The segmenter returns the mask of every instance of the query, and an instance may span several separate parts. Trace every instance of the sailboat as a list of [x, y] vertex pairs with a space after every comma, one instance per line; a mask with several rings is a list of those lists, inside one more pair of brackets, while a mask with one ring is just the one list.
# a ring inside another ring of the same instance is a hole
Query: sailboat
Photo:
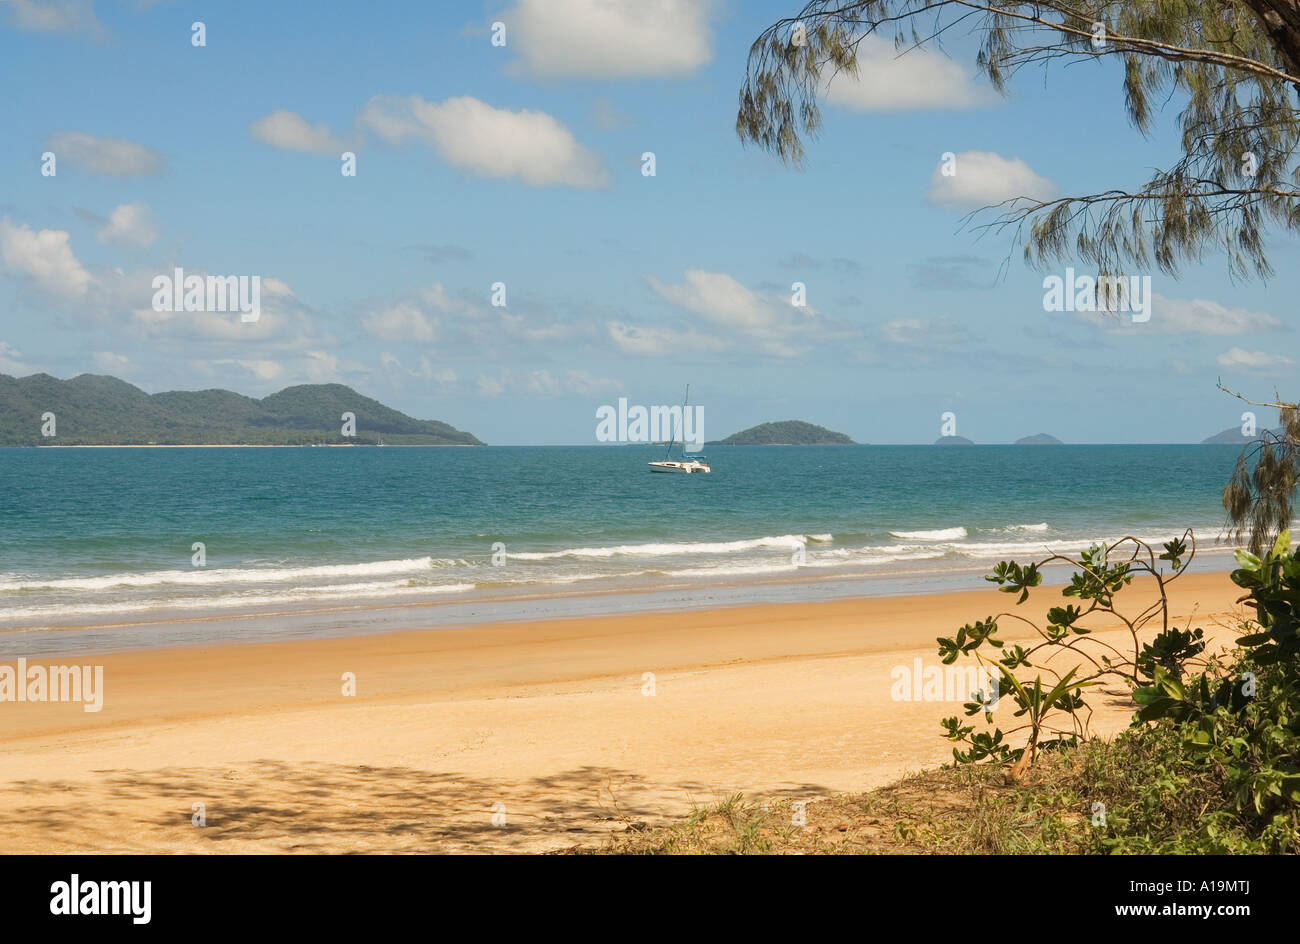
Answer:
[[[674, 431], [673, 438], [668, 445], [664, 460], [649, 462], [650, 471], [660, 473], [678, 473], [687, 474], [710, 473], [711, 469], [703, 455], [688, 455], [683, 452], [680, 461], [673, 461], [669, 459], [672, 448], [676, 440], [676, 431]], [[689, 383], [686, 388], [686, 395], [683, 403], [682, 414], [684, 420], [689, 399]]]

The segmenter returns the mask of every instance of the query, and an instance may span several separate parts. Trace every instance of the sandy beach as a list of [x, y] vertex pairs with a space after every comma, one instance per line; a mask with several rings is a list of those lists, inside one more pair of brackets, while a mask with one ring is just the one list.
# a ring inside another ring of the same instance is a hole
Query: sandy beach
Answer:
[[[104, 708], [91, 714], [77, 704], [0, 703], [0, 852], [371, 852], [540, 851], [594, 844], [636, 822], [658, 823], [729, 794], [806, 797], [871, 788], [951, 757], [936, 722], [960, 707], [944, 702], [893, 701], [891, 671], [898, 665], [937, 665], [934, 639], [978, 618], [1007, 609], [1013, 598], [990, 589], [938, 595], [744, 607], [397, 633], [370, 637], [148, 650], [31, 661], [104, 666]], [[1227, 639], [1239, 592], [1222, 573], [1186, 576], [1175, 583], [1171, 616]], [[1096, 731], [1108, 733], [1126, 725], [1132, 706], [1117, 692], [1097, 697]], [[1031, 613], [1042, 613], [1058, 596], [1046, 588], [1030, 598]], [[356, 695], [344, 696], [344, 673], [355, 673]], [[1007, 621], [1005, 639], [1025, 638]], [[1102, 634], [1120, 646], [1121, 631]], [[207, 825], [196, 826], [198, 803]]]

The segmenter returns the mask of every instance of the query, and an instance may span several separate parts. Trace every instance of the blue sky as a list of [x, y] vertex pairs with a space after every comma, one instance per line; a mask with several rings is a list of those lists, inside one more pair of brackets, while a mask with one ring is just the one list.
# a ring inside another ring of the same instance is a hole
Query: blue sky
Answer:
[[[301, 3], [0, 0], [0, 53], [11, 93], [0, 104], [0, 373], [113, 373], [151, 392], [221, 386], [258, 397], [298, 382], [341, 382], [418, 417], [445, 420], [492, 443], [594, 443], [595, 409], [624, 395], [634, 404], [676, 403], [688, 381], [712, 439], [765, 420], [802, 418], [874, 443], [932, 442], [944, 411], [956, 412], [958, 434], [997, 443], [1045, 430], [1071, 442], [1193, 441], [1239, 422], [1243, 406], [1215, 389], [1216, 378], [1259, 399], [1288, 388], [1300, 350], [1289, 324], [1297, 290], [1296, 239], [1274, 234], [1271, 282], [1231, 282], [1221, 256], [1187, 265], [1178, 280], [1153, 271], [1153, 317], [1139, 325], [1042, 310], [1044, 272], [1026, 268], [1011, 237], [962, 230], [959, 219], [980, 195], [1014, 186], [1064, 193], [1137, 186], [1174, 155], [1176, 99], [1147, 140], [1125, 122], [1119, 73], [1104, 64], [1024, 72], [1004, 101], [973, 77], [967, 40], [900, 64], [889, 49], [864, 56], [861, 82], [830, 89], [822, 132], [799, 171], [739, 143], [734, 131], [736, 98], [751, 40], [799, 2], [508, 0], [497, 3]], [[154, 313], [150, 279], [175, 267], [213, 275], [260, 275], [264, 284], [263, 317], [251, 326], [230, 313]], [[957, 154], [956, 178], [934, 177], [944, 152]], [[807, 284], [807, 307], [790, 305], [792, 282]], [[340, 174], [342, 151], [356, 153], [356, 176]], [[492, 283], [506, 283], [506, 307], [490, 305]], [[204, 22], [207, 46], [191, 45], [193, 22]], [[655, 153], [656, 176], [642, 175], [641, 154]], [[44, 153], [56, 154], [57, 175], [41, 175]], [[504, 48], [489, 41], [496, 21], [506, 24]]]

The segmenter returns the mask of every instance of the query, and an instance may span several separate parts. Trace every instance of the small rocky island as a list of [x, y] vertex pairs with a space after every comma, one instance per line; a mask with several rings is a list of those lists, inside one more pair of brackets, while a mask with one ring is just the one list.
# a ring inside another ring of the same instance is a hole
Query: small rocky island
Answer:
[[1043, 433], [1039, 433], [1034, 435], [1023, 437], [1015, 441], [1015, 445], [1060, 445], [1064, 443], [1057, 438], [1049, 434]]

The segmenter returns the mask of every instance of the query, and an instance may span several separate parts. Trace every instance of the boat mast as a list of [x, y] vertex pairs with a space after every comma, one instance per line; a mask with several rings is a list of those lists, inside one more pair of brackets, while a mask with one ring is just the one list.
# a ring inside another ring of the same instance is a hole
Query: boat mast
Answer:
[[[681, 421], [683, 425], [683, 434], [684, 432], [684, 420], [689, 398], [689, 384], [687, 384], [681, 413], [682, 413]], [[670, 457], [672, 445], [675, 443], [676, 430], [674, 430], [672, 439], [668, 447], [665, 457], [666, 461]], [[683, 456], [685, 455], [684, 450], [684, 439], [683, 442]]]

